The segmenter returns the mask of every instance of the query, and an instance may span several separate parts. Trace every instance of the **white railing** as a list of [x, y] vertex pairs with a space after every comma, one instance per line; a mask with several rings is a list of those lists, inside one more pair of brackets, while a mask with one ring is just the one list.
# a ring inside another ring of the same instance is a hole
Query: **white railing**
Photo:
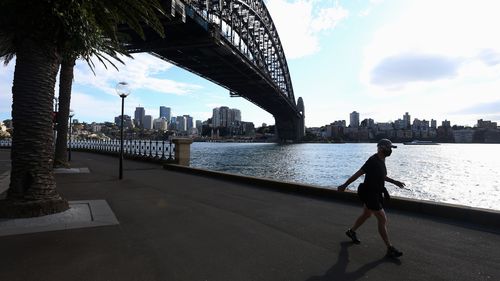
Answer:
[[[175, 146], [171, 141], [159, 140], [124, 140], [123, 147], [124, 156], [138, 157], [148, 159], [165, 160], [174, 159]], [[68, 148], [71, 147], [71, 150], [80, 151], [78, 150], [102, 153], [117, 154], [120, 152], [120, 140], [77, 140], [70, 143], [68, 141]], [[8, 148], [12, 146], [12, 140], [0, 140], [0, 148]]]

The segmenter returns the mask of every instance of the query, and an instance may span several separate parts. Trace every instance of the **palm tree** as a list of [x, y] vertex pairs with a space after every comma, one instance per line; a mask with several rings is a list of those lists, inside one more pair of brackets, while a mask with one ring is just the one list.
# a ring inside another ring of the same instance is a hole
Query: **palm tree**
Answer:
[[117, 25], [123, 23], [127, 24], [143, 36], [142, 23], [149, 25], [159, 32], [163, 31], [158, 15], [162, 13], [160, 4], [155, 0], [91, 0], [69, 1], [34, 0], [29, 1], [4, 0], [0, 1], [0, 57], [7, 65], [15, 56], [16, 62], [12, 92], [13, 96], [12, 115], [14, 129], [11, 153], [11, 180], [6, 200], [0, 200], [0, 217], [30, 217], [56, 213], [68, 209], [68, 203], [56, 190], [56, 185], [53, 173], [53, 157], [52, 110], [56, 77], [63, 55], [73, 51], [93, 66], [91, 58], [95, 57], [102, 62], [110, 60], [102, 52], [117, 59], [119, 53], [127, 54], [120, 46]]
[[[119, 42], [126, 41], [126, 35], [121, 33], [116, 32], [116, 23], [123, 22], [127, 20], [132, 28], [145, 40], [145, 37], [139, 20], [151, 20], [146, 16], [154, 11], [147, 10], [150, 1], [125, 1], [120, 4], [113, 3], [107, 4], [100, 1], [93, 4], [98, 6], [93, 9], [95, 12], [105, 11], [112, 8], [114, 9], [115, 24], [108, 24], [110, 13], [96, 13], [94, 19], [105, 32], [104, 36], [95, 31], [93, 40], [94, 44], [90, 54], [96, 57], [105, 65], [105, 60], [117, 69], [115, 65], [105, 57], [100, 55], [103, 53], [123, 64], [118, 54], [130, 57], [126, 50], [122, 48]], [[57, 128], [54, 165], [56, 167], [68, 167], [67, 137], [68, 135], [68, 124], [74, 67], [76, 59], [79, 57], [86, 60], [93, 70], [93, 65], [90, 59], [88, 47], [78, 39], [73, 38], [69, 38], [64, 46], [63, 54], [63, 58], [61, 63], [59, 85], [59, 107], [57, 118]], [[160, 35], [164, 36], [162, 25], [153, 17], [150, 24]], [[130, 10], [135, 11], [137, 15], [130, 15]], [[137, 6], [135, 2], [143, 2], [142, 5]], [[155, 9], [159, 9], [159, 5], [154, 3]], [[108, 39], [113, 37], [113, 41]], [[128, 7], [136, 7], [131, 9]]]
[[54, 167], [69, 167], [68, 158], [67, 146], [68, 132], [68, 120], [70, 108], [71, 90], [73, 78], [73, 72], [75, 63], [75, 59], [69, 58], [71, 59], [62, 59], [59, 77], [59, 98], [58, 96], [59, 106], [56, 125], [57, 129], [55, 148]]

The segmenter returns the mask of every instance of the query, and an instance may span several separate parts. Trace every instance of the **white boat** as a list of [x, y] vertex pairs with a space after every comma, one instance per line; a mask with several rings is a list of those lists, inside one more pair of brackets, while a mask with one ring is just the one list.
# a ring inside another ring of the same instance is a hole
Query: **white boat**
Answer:
[[404, 145], [439, 145], [439, 143], [437, 143], [430, 141], [426, 141], [414, 140], [410, 142], [403, 142]]

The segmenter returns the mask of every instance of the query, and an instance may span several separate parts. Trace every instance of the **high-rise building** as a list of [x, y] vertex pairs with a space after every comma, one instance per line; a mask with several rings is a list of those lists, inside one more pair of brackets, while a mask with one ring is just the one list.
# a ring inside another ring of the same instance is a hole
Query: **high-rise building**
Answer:
[[173, 130], [177, 130], [177, 118], [175, 117], [171, 117], [169, 125], [169, 129]]
[[187, 131], [187, 129], [186, 118], [183, 116], [178, 116], [176, 117], [177, 131], [179, 131], [183, 132]]
[[143, 119], [143, 128], [145, 129], [149, 129], [149, 130], [153, 129], [153, 119], [151, 115], [145, 115]]
[[143, 127], [143, 121], [145, 114], [145, 109], [142, 107], [136, 107], [136, 109], [134, 115], [134, 123], [136, 127], [144, 128]]
[[202, 121], [200, 120], [196, 120], [195, 123], [197, 125], [195, 125], [198, 131], [201, 132], [202, 130]]
[[[131, 117], [127, 115], [124, 115], [124, 128], [133, 128], [133, 123]], [[121, 126], [121, 116], [116, 116], [114, 120], [115, 120], [115, 124], [119, 127]]]
[[447, 128], [451, 128], [451, 124], [450, 121], [446, 120], [444, 121], [442, 121], [442, 127]]
[[398, 120], [394, 121], [394, 129], [399, 130], [401, 130], [406, 129], [406, 125], [404, 120], [400, 119], [396, 119]]
[[213, 109], [212, 122], [212, 127], [217, 128], [215, 127], [219, 127], [221, 122], [220, 119], [220, 108], [215, 108]]
[[350, 112], [350, 125], [348, 126], [356, 128], [359, 127], [359, 122], [360, 124], [359, 117], [359, 113], [355, 111], [354, 110], [351, 114]]
[[362, 120], [361, 122], [361, 127], [372, 128], [375, 126], [375, 123], [373, 119], [369, 118]]
[[226, 127], [235, 126], [237, 123], [241, 123], [241, 111], [238, 109], [232, 108], [234, 109], [229, 109], [228, 107], [224, 106], [216, 108], [213, 109], [212, 122], [212, 127], [216, 128], [217, 127]]
[[159, 117], [161, 118], [163, 117], [168, 121], [166, 122], [170, 121], [171, 115], [171, 109], [170, 107], [160, 106], [159, 111], [160, 109], [160, 113]]
[[220, 125], [218, 126], [224, 127], [228, 127], [229, 123], [230, 115], [230, 110], [228, 107], [224, 106], [223, 106], [219, 108], [220, 114]]
[[403, 129], [409, 129], [411, 126], [411, 117], [407, 111], [403, 117], [404, 124], [405, 128]]
[[242, 121], [241, 116], [241, 111], [239, 109], [233, 108], [232, 110], [231, 108], [233, 115], [232, 113], [233, 117], [231, 121], [233, 122], [236, 121], [240, 122]]
[[437, 121], [433, 119], [431, 119], [431, 127], [432, 129], [436, 129], [437, 127]]
[[479, 119], [477, 122], [477, 128], [492, 129], [496, 129], [497, 127], [497, 122], [493, 122], [488, 120]]
[[191, 116], [187, 115], [183, 115], [184, 119], [185, 117], [186, 127], [186, 131], [190, 131], [193, 127], [193, 118]]

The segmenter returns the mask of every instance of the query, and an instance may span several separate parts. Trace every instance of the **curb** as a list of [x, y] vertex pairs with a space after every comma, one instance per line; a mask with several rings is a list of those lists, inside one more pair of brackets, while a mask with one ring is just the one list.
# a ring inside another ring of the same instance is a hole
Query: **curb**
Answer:
[[[500, 232], [500, 211], [470, 207], [459, 205], [397, 197], [392, 197], [385, 205], [391, 209], [402, 211], [413, 212], [422, 215], [426, 215], [435, 218], [456, 220], [464, 223], [486, 227], [491, 229], [495, 232]], [[356, 193], [350, 191], [342, 192], [313, 185], [304, 184], [266, 179], [249, 176], [238, 175], [222, 172], [184, 166], [173, 164], [164, 164], [163, 167], [168, 170], [221, 179], [241, 183], [253, 185], [259, 187], [268, 188], [282, 192], [313, 196], [328, 199], [334, 199], [352, 203], [360, 203]]]

